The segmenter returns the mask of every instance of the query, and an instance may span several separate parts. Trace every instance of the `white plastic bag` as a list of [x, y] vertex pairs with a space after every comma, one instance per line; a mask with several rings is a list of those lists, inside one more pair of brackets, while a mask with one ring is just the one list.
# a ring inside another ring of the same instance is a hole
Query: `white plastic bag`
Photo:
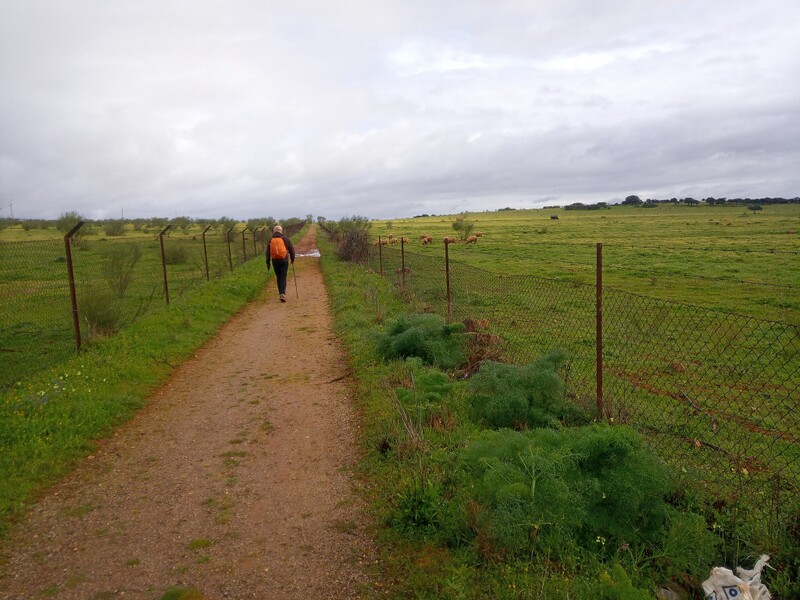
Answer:
[[761, 572], [769, 560], [769, 555], [762, 555], [751, 570], [746, 570], [741, 567], [737, 567], [738, 576], [727, 568], [713, 567], [709, 578], [701, 584], [708, 600], [770, 600], [771, 596], [766, 587], [760, 582]]

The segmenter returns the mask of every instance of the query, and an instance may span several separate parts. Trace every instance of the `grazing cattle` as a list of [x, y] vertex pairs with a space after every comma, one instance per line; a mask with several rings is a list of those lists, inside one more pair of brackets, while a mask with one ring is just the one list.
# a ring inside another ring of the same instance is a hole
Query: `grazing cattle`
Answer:
[[455, 243], [458, 241], [457, 238], [449, 236], [444, 238], [443, 237], [443, 242], [446, 243]]
[[475, 237], [480, 238], [485, 234], [482, 232], [476, 232], [474, 235]]
[[476, 243], [478, 239], [479, 238], [475, 235], [471, 235], [473, 236], [469, 236], [466, 240], [465, 243], [469, 244], [472, 243]]
[[401, 237], [400, 240], [403, 244], [408, 244], [410, 240], [409, 239], [408, 237]]
[[391, 238], [389, 238], [388, 241], [389, 244], [396, 244], [398, 243], [398, 239], [393, 237]]

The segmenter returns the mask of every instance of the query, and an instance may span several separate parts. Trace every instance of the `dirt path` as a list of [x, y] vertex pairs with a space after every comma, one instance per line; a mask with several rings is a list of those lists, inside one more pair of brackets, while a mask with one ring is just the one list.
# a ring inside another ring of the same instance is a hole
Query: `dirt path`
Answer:
[[[0, 599], [55, 598], [61, 599], [160, 598], [171, 585], [198, 589], [204, 598], [352, 598], [369, 592], [366, 564], [374, 559], [348, 469], [356, 459], [354, 416], [344, 375], [344, 359], [332, 333], [327, 296], [316, 257], [299, 257], [295, 265], [300, 296], [297, 300], [290, 271], [289, 303], [279, 304], [273, 276], [268, 283], [266, 299], [251, 304], [223, 328], [220, 334], [183, 365], [140, 413], [88, 458], [70, 478], [50, 491], [6, 540], [0, 586]], [[299, 254], [316, 249], [314, 232], [296, 246]]]

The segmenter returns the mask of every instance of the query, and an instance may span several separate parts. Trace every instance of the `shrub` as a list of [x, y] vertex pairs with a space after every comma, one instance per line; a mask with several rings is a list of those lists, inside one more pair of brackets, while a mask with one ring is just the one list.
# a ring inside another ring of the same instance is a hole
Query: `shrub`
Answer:
[[125, 231], [125, 225], [124, 221], [120, 220], [112, 220], [106, 222], [103, 227], [105, 234], [112, 237], [116, 236], [120, 236], [124, 235]]
[[563, 360], [563, 354], [557, 353], [543, 357], [532, 363], [521, 366], [489, 361], [484, 362], [477, 373], [469, 380], [470, 404], [474, 418], [493, 428], [525, 428], [558, 426], [562, 420], [573, 420], [581, 418], [580, 409], [564, 400], [564, 386], [555, 370]]
[[555, 430], [541, 429], [524, 432], [505, 430], [483, 432], [463, 452], [462, 471], [463, 481], [461, 502], [474, 501], [487, 509], [483, 533], [495, 542], [498, 547], [520, 556], [530, 551], [540, 550], [554, 557], [573, 553], [575, 544], [593, 552], [619, 548], [623, 544], [644, 540], [656, 543], [668, 510], [665, 500], [668, 489], [665, 469], [644, 446], [639, 435], [632, 428], [593, 425], [588, 427]]
[[714, 564], [714, 560], [718, 557], [719, 539], [709, 531], [705, 520], [701, 515], [673, 510], [669, 513], [669, 528], [666, 535], [663, 552], [665, 559], [668, 563], [668, 570], [675, 574], [688, 573], [699, 581], [707, 577], [710, 565]]
[[105, 250], [101, 259], [101, 271], [112, 292], [119, 298], [123, 298], [132, 280], [135, 268], [141, 257], [141, 247], [137, 244], [125, 244], [123, 245], [115, 245]]
[[652, 600], [653, 596], [652, 591], [636, 588], [632, 583], [629, 577], [621, 565], [615, 563], [609, 572], [601, 574], [598, 581], [591, 586], [591, 590], [587, 592], [586, 596], [598, 600]]
[[88, 328], [88, 338], [115, 332], [119, 330], [122, 314], [120, 303], [115, 299], [111, 289], [95, 286], [87, 286], [80, 294], [78, 299], [79, 315]]
[[457, 219], [452, 223], [452, 228], [458, 233], [461, 240], [464, 240], [469, 237], [471, 233], [474, 228], [474, 222], [467, 221], [464, 215], [459, 216], [455, 218]]
[[184, 245], [171, 243], [164, 243], [164, 259], [167, 264], [185, 264], [188, 260], [188, 253], [187, 249]]
[[581, 492], [585, 495], [587, 508], [586, 531], [592, 542], [597, 534], [622, 541], [638, 540], [642, 537], [653, 539], [663, 526], [666, 513], [666, 496], [669, 491], [666, 469], [651, 451], [644, 446], [641, 436], [632, 428], [625, 426], [610, 426], [597, 424], [587, 427], [565, 429], [564, 433], [570, 440], [570, 446], [576, 457], [576, 466], [582, 479]]
[[390, 322], [386, 332], [376, 334], [377, 350], [379, 355], [386, 359], [418, 357], [427, 364], [449, 369], [458, 367], [464, 360], [464, 342], [462, 333], [465, 329], [463, 323], [446, 324], [441, 316], [434, 314], [417, 314], [413, 315], [403, 315]]
[[364, 217], [353, 216], [355, 217], [344, 218], [339, 221], [335, 227], [336, 254], [339, 258], [346, 261], [362, 263], [367, 259], [369, 251], [369, 231], [371, 227], [370, 221]]

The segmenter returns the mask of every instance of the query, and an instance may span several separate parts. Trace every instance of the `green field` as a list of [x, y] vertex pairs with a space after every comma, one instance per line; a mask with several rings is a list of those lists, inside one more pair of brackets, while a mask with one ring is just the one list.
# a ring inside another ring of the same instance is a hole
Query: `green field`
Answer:
[[[450, 246], [450, 258], [500, 274], [533, 275], [573, 283], [595, 283], [596, 243], [603, 243], [604, 284], [635, 293], [797, 325], [800, 321], [800, 205], [769, 205], [756, 214], [742, 206], [687, 206], [661, 205], [650, 209], [616, 206], [603, 210], [586, 211], [555, 209], [467, 213], [465, 219], [474, 223], [474, 231], [483, 233], [477, 244], [458, 244]], [[372, 236], [410, 237], [410, 252], [443, 257], [442, 237], [457, 235], [453, 228], [453, 215], [373, 222]], [[418, 238], [425, 233], [434, 237], [434, 243], [423, 247]]]
[[[0, 230], [0, 390], [43, 368], [57, 363], [75, 354], [76, 345], [63, 233], [54, 228], [25, 230], [19, 225]], [[137, 320], [152, 309], [166, 304], [161, 248], [157, 230], [151, 229], [149, 235], [128, 225], [125, 234], [120, 236], [103, 236], [100, 228], [90, 226], [71, 248], [72, 252], [82, 342], [87, 343], [113, 333]], [[242, 238], [240, 225], [228, 245], [224, 234], [230, 226], [220, 226], [207, 232], [205, 248], [201, 228], [195, 226], [171, 230], [164, 237], [167, 283], [170, 301], [176, 301], [190, 289], [211, 279], [220, 278], [263, 251], [261, 242], [249, 230]], [[208, 259], [208, 274], [205, 263], [206, 255]]]

